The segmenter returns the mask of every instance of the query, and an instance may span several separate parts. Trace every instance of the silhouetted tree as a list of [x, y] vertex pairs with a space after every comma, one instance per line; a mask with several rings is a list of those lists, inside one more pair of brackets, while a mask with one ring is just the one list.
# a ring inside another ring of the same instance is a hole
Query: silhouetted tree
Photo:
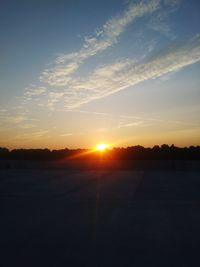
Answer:
[[[164, 160], [166, 159], [175, 160], [173, 159], [180, 160], [188, 159], [193, 160], [200, 160], [200, 146], [193, 146], [181, 148], [177, 147], [172, 144], [171, 146], [164, 144], [160, 146], [156, 145], [152, 148], [145, 148], [139, 145], [125, 148], [121, 147], [117, 148], [116, 147], [106, 152], [104, 158], [112, 159], [129, 160], [140, 160], [138, 159], [147, 160], [151, 159]], [[99, 153], [86, 153], [90, 150], [84, 149], [66, 149], [68, 148], [58, 150], [40, 149], [15, 149], [10, 151], [6, 148], [0, 148], [0, 159], [25, 160], [47, 160], [70, 159], [77, 159], [77, 155], [79, 159], [94, 159], [99, 157]]]

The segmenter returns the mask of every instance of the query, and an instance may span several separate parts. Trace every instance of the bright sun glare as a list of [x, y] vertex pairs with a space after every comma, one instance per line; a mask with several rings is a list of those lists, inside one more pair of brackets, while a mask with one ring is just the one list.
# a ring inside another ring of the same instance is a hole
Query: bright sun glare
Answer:
[[99, 144], [96, 146], [96, 150], [101, 151], [103, 151], [108, 148], [109, 145], [107, 144]]

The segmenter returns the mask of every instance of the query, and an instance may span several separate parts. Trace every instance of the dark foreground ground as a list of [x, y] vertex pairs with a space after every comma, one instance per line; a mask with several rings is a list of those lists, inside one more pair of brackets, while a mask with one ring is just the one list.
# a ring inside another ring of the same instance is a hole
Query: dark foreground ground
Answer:
[[199, 266], [200, 232], [200, 168], [188, 168], [184, 170], [176, 167], [164, 169], [148, 168], [132, 170], [118, 169], [96, 169], [91, 170], [85, 169], [79, 170], [63, 168], [36, 168], [36, 163], [33, 168], [28, 167], [12, 168], [0, 168], [0, 266], [69, 266], [80, 267], [141, 266]]

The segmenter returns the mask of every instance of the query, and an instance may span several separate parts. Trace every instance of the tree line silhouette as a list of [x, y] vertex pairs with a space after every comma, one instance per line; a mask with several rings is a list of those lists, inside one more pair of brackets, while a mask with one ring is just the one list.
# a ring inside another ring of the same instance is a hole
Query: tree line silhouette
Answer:
[[86, 149], [69, 149], [67, 148], [58, 150], [40, 149], [16, 149], [10, 150], [6, 148], [0, 148], [0, 160], [8, 159], [11, 160], [54, 160], [67, 159], [71, 160], [76, 159], [93, 159], [101, 157], [105, 159], [128, 160], [168, 160], [200, 160], [200, 146], [193, 146], [181, 148], [173, 145], [170, 146], [166, 144], [160, 146], [156, 145], [151, 148], [147, 148], [138, 145], [125, 148], [121, 147], [111, 149], [104, 152], [97, 152]]

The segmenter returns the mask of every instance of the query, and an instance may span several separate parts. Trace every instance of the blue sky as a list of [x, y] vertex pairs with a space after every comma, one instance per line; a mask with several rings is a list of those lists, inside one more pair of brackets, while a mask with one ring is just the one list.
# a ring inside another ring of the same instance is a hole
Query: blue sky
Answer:
[[154, 144], [173, 143], [181, 145], [200, 145], [200, 108], [199, 104], [200, 96], [199, 86], [200, 82], [200, 42], [199, 19], [200, 3], [196, 0], [170, 0], [128, 1], [120, 0], [98, 1], [74, 1], [1, 1], [0, 18], [0, 30], [2, 41], [0, 45], [1, 66], [0, 71], [0, 145], [10, 147], [48, 147], [52, 148], [67, 147], [90, 147], [99, 142], [108, 142], [117, 146], [123, 146], [139, 144], [150, 146]]

